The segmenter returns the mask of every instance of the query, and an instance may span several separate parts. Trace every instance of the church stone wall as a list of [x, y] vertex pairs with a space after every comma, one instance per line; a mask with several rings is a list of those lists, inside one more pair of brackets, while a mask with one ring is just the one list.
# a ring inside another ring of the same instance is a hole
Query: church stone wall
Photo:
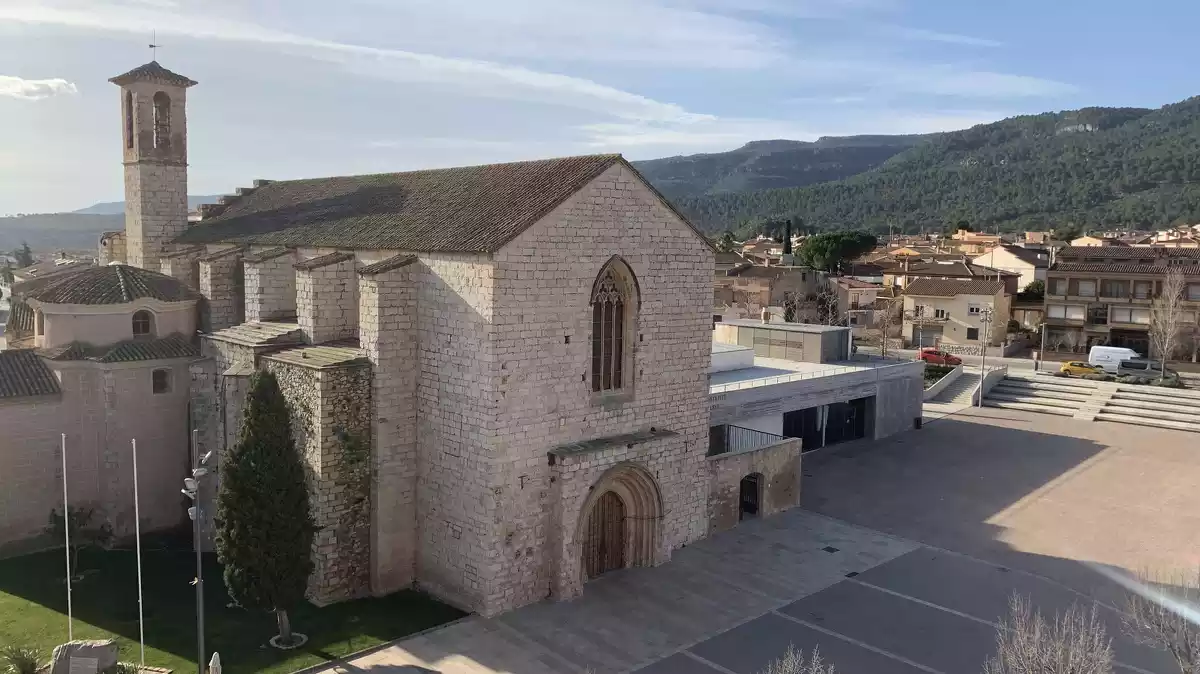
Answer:
[[244, 262], [245, 321], [249, 322], [259, 322], [294, 317], [297, 313], [296, 286], [296, 272], [292, 267], [295, 261], [294, 256], [288, 254], [259, 262]]
[[373, 366], [371, 440], [372, 454], [371, 517], [372, 591], [379, 596], [411, 585], [415, 579], [417, 542], [416, 489], [417, 468], [416, 437], [417, 379], [419, 372], [417, 354], [417, 288], [415, 280], [420, 274], [419, 262], [374, 275], [359, 279], [360, 344]]
[[[669, 550], [702, 538], [707, 530], [708, 371], [711, 351], [712, 253], [708, 245], [665, 206], [627, 169], [616, 165], [495, 254], [494, 350], [491, 373], [499, 384], [494, 400], [498, 425], [489, 451], [492, 494], [477, 495], [494, 508], [487, 550], [489, 577], [480, 609], [491, 614], [545, 598], [555, 583], [550, 568], [578, 568], [578, 560], [559, 559], [579, 548], [570, 516], [553, 526], [550, 512], [568, 512], [570, 502], [555, 502], [546, 451], [566, 443], [658, 427], [679, 433], [679, 438], [638, 445], [620, 458], [645, 468], [656, 481], [665, 505], [662, 542]], [[602, 267], [614, 255], [620, 255], [636, 274], [642, 294], [637, 324], [632, 399], [605, 405], [594, 400], [587, 380], [591, 354], [590, 291]], [[592, 484], [617, 458], [581, 468], [575, 479]], [[551, 525], [562, 544], [553, 544]]]
[[110, 233], [100, 238], [98, 253], [99, 265], [103, 266], [115, 262], [124, 264], [126, 261], [126, 240], [125, 231]]
[[187, 226], [187, 166], [145, 162], [125, 164], [126, 231], [128, 264], [152, 270], [159, 270], [159, 260], [172, 249], [174, 239], [183, 233]]
[[491, 554], [501, 524], [494, 491], [496, 466], [492, 444], [496, 424], [497, 378], [492, 336], [495, 283], [493, 264], [486, 257], [460, 254], [421, 254], [417, 302], [418, 324], [417, 445], [418, 449], [417, 518], [419, 524], [418, 585], [445, 600], [468, 610], [482, 610], [484, 594], [503, 563]]
[[210, 333], [239, 324], [243, 321], [244, 303], [244, 285], [243, 268], [240, 251], [223, 252], [200, 259], [200, 291], [205, 299], [204, 321], [202, 331]]
[[314, 571], [309, 581], [308, 597], [319, 605], [367, 595], [370, 591], [370, 501], [371, 371], [365, 366], [311, 369], [268, 359], [264, 360], [267, 370], [275, 374], [289, 406], [295, 445], [308, 466], [311, 511], [317, 528], [313, 543]]
[[[118, 537], [132, 536], [134, 532], [132, 438], [139, 444], [139, 481], [143, 532], [175, 527], [183, 522], [184, 512], [179, 488], [187, 467], [189, 448], [186, 412], [188, 369], [184, 361], [150, 361], [110, 366], [77, 363], [53, 364], [60, 377], [61, 396], [0, 403], [0, 472], [5, 487], [0, 492], [0, 550], [47, 542], [42, 537], [52, 509], [62, 510], [61, 434], [67, 434], [68, 497], [72, 506], [92, 506], [97, 508], [97, 521], [109, 521]], [[165, 368], [171, 372], [172, 390], [162, 394], [152, 393], [152, 371]]]
[[295, 293], [299, 325], [308, 343], [317, 344], [329, 341], [353, 338], [357, 335], [358, 317], [357, 280], [355, 276], [355, 260], [351, 259], [309, 270], [303, 269], [295, 271]]

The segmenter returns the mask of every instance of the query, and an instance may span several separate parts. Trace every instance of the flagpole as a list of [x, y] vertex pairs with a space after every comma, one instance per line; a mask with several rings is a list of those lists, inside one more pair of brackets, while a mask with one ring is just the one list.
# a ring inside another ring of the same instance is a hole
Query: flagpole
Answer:
[[139, 622], [140, 665], [145, 666], [144, 630], [143, 597], [142, 564], [142, 559], [140, 541], [140, 508], [139, 497], [136, 438], [131, 440], [133, 463], [133, 475], [135, 518], [135, 540], [137, 563], [137, 574]]
[[72, 583], [70, 536], [70, 514], [68, 506], [66, 444], [66, 434], [62, 432], [61, 437], [62, 471], [63, 487], [63, 509], [66, 567], [68, 623], [68, 640], [73, 641]]

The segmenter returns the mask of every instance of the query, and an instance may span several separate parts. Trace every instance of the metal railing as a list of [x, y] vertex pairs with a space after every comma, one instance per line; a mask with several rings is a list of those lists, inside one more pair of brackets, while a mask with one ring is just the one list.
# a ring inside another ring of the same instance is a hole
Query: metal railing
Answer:
[[731, 425], [722, 425], [710, 428], [710, 443], [708, 455], [713, 456], [733, 452], [755, 449], [772, 445], [784, 441], [787, 437], [767, 432]]
[[868, 372], [885, 368], [909, 365], [915, 361], [909, 360], [895, 360], [891, 358], [875, 357], [865, 362], [886, 362], [883, 364], [865, 367], [859, 366], [835, 366], [812, 371], [797, 372], [790, 374], [759, 378], [710, 386], [710, 395], [771, 385], [857, 372]]

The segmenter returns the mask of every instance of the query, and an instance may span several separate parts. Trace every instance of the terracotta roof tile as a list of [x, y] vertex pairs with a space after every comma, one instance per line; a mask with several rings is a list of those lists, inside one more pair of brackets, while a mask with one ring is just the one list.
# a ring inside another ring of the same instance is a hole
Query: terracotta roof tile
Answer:
[[994, 296], [1006, 287], [1002, 281], [991, 281], [978, 279], [968, 280], [944, 279], [929, 279], [921, 278], [909, 282], [904, 289], [904, 294], [914, 296], [927, 296], [950, 297], [960, 295], [981, 295]]
[[217, 216], [203, 219], [179, 237], [179, 243], [239, 242], [265, 245], [387, 249], [421, 252], [494, 252], [615, 163], [634, 171], [619, 155], [594, 155], [534, 161], [398, 173], [270, 182], [226, 205]]
[[84, 269], [25, 294], [29, 298], [52, 304], [74, 304], [95, 305], [128, 303], [137, 299], [148, 298], [168, 302], [175, 302], [199, 299], [196, 292], [175, 278], [140, 268], [124, 265], [108, 265]]
[[353, 253], [345, 252], [335, 252], [308, 259], [293, 265], [294, 269], [305, 271], [309, 271], [332, 265], [354, 260], [355, 257]]
[[1058, 262], [1049, 270], [1053, 272], [1086, 272], [1132, 274], [1143, 274], [1155, 276], [1164, 276], [1170, 270], [1177, 270], [1186, 276], [1193, 276], [1200, 275], [1200, 264], [1180, 265], [1162, 265], [1133, 262], [1115, 262], [1086, 263]]
[[244, 262], [253, 264], [263, 262], [283, 256], [293, 252], [293, 249], [285, 247], [277, 247], [246, 255], [243, 259]]
[[198, 357], [200, 353], [194, 344], [182, 334], [174, 334], [167, 337], [156, 339], [133, 339], [106, 346], [96, 346], [80, 342], [74, 342], [54, 348], [38, 350], [41, 356], [53, 361], [91, 361], [103, 363], [133, 362], [155, 360]]
[[57, 378], [52, 371], [34, 351], [26, 349], [0, 351], [0, 399], [7, 399], [58, 394], [60, 390]]
[[112, 78], [108, 81], [118, 85], [123, 85], [138, 81], [146, 80], [166, 83], [187, 88], [196, 85], [197, 82], [169, 70], [160, 65], [157, 61], [152, 61], [125, 73]]
[[413, 263], [419, 259], [415, 256], [402, 254], [394, 256], [373, 264], [362, 267], [358, 271], [359, 275], [366, 276], [370, 276], [384, 273], [398, 269]]

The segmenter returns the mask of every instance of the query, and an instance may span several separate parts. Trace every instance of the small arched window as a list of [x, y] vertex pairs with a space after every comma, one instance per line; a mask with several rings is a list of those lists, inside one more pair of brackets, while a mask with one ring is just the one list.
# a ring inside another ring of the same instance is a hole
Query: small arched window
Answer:
[[164, 92], [160, 91], [155, 94], [153, 98], [153, 140], [155, 149], [164, 149], [170, 147], [170, 128], [171, 124], [170, 115], [170, 97]]
[[132, 149], [134, 146], [134, 105], [132, 92], [127, 91], [125, 95], [125, 129], [126, 147]]
[[636, 317], [637, 305], [636, 284], [631, 270], [621, 260], [614, 260], [604, 267], [593, 288], [591, 301], [592, 317], [592, 331], [591, 340], [592, 350], [591, 379], [593, 392], [618, 391], [627, 388], [631, 379], [633, 323]]
[[133, 315], [132, 322], [133, 336], [148, 336], [153, 334], [153, 316], [149, 311], [143, 310], [139, 310]]

